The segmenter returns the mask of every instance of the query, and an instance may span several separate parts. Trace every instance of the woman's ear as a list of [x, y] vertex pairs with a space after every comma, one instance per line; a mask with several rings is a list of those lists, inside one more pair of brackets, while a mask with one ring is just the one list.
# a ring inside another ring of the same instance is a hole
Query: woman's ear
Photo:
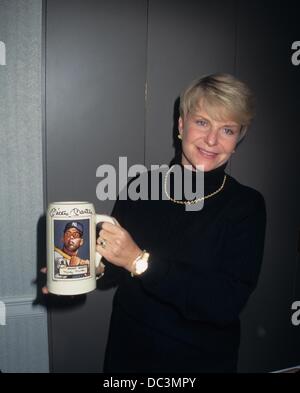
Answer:
[[178, 120], [178, 130], [180, 135], [182, 136], [183, 128], [183, 120], [181, 116], [180, 116]]

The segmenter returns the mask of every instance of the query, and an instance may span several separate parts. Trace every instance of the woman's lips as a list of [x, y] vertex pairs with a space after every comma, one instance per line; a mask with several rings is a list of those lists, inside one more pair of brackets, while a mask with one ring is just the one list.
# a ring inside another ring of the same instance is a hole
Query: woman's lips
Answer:
[[201, 155], [207, 158], [214, 158], [216, 157], [218, 153], [215, 153], [209, 152], [203, 149], [199, 148], [197, 148]]

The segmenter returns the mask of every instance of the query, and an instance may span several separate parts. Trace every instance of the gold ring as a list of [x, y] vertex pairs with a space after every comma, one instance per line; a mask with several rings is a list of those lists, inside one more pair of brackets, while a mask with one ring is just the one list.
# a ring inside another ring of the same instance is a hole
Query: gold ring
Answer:
[[105, 249], [106, 247], [107, 241], [104, 239], [100, 239], [100, 246]]

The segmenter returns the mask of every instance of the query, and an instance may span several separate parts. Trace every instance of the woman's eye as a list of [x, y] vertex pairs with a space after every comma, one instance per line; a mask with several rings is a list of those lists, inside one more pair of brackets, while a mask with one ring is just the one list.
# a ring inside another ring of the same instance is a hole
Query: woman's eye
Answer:
[[230, 128], [224, 128], [225, 133], [228, 135], [233, 135], [234, 133], [232, 129]]
[[198, 120], [197, 119], [196, 124], [202, 126], [206, 126], [207, 124], [208, 123], [204, 120]]

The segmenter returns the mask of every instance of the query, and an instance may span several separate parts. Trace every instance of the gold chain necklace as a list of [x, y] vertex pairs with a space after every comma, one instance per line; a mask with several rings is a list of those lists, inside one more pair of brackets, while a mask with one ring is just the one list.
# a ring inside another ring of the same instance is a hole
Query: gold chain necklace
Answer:
[[201, 197], [197, 199], [189, 201], [184, 201], [173, 199], [169, 194], [167, 190], [167, 182], [168, 176], [171, 171], [175, 165], [173, 165], [167, 172], [165, 176], [164, 183], [164, 189], [165, 193], [169, 200], [175, 203], [183, 205], [188, 205], [195, 204], [203, 200], [211, 197], [215, 195], [220, 192], [223, 188], [225, 184], [226, 179], [227, 177], [225, 173], [224, 178], [221, 186], [215, 191], [203, 197]]

